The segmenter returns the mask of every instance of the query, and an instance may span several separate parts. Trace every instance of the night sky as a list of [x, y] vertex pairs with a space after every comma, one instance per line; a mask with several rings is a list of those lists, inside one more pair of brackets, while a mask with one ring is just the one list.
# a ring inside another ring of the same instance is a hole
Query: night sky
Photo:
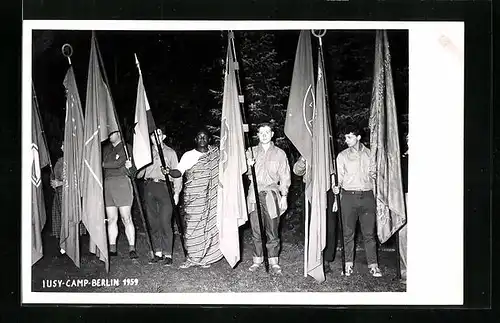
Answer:
[[[192, 147], [192, 138], [187, 130], [206, 124], [217, 126], [216, 121], [210, 115], [209, 110], [222, 107], [211, 91], [221, 91], [223, 86], [222, 61], [225, 57], [228, 33], [221, 31], [182, 32], [156, 31], [97, 31], [96, 34], [120, 123], [130, 127], [133, 123], [138, 75], [134, 59], [134, 52], [138, 56], [150, 105], [157, 123], [170, 125], [170, 143], [182, 152]], [[61, 52], [62, 44], [69, 43], [73, 48], [72, 62], [84, 110], [89, 56], [91, 31], [34, 31], [33, 36], [33, 79], [45, 130], [52, 156], [60, 156], [59, 146], [63, 134], [65, 98], [63, 82], [69, 63]], [[323, 39], [328, 86], [334, 105], [343, 105], [337, 102], [338, 97], [347, 103], [358, 93], [338, 93], [333, 85], [337, 81], [348, 82], [368, 79], [362, 104], [368, 108], [371, 91], [370, 79], [373, 73], [374, 31], [328, 31]], [[408, 111], [408, 31], [389, 31], [397, 108], [403, 129]], [[274, 35], [274, 48], [277, 53], [277, 59], [286, 62], [277, 77], [283, 86], [290, 86], [299, 30], [271, 31]], [[313, 60], [317, 58], [317, 41], [313, 36]], [[238, 48], [241, 32], [235, 31], [235, 41]], [[243, 76], [246, 68], [239, 58]], [[283, 103], [286, 109], [287, 97]]]

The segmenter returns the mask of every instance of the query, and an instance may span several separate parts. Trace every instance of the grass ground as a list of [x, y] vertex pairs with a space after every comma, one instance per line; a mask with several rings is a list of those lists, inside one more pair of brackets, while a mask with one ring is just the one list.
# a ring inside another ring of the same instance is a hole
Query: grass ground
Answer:
[[[303, 230], [300, 221], [285, 219], [282, 224], [282, 248], [280, 260], [283, 270], [283, 276], [273, 276], [265, 272], [263, 268], [255, 274], [247, 271], [252, 262], [251, 247], [251, 233], [249, 227], [242, 227], [241, 232], [242, 260], [233, 270], [224, 259], [206, 269], [194, 267], [186, 269], [178, 268], [184, 259], [178, 236], [174, 244], [174, 261], [171, 267], [158, 264], [148, 264], [148, 249], [144, 233], [141, 227], [137, 227], [137, 250], [140, 257], [136, 260], [129, 259], [127, 242], [121, 224], [118, 242], [118, 256], [110, 259], [110, 272], [106, 273], [104, 263], [88, 252], [88, 235], [81, 238], [81, 267], [77, 268], [67, 256], [58, 256], [56, 240], [45, 233], [45, 256], [32, 267], [32, 290], [48, 292], [134, 292], [150, 293], [201, 292], [400, 292], [405, 291], [405, 286], [396, 280], [396, 253], [383, 248], [379, 253], [379, 263], [384, 276], [380, 278], [375, 278], [368, 274], [363, 250], [357, 251], [354, 276], [348, 277], [341, 276], [341, 263], [339, 251], [332, 267], [334, 272], [326, 274], [326, 282], [318, 283], [311, 277], [303, 278], [303, 259], [304, 249]], [[120, 285], [113, 287], [83, 287], [69, 288], [65, 287], [43, 288], [42, 280], [95, 279], [93, 278], [114, 279], [120, 280]], [[137, 279], [137, 284], [132, 286], [124, 286], [122, 279]], [[140, 224], [137, 218], [135, 224]]]

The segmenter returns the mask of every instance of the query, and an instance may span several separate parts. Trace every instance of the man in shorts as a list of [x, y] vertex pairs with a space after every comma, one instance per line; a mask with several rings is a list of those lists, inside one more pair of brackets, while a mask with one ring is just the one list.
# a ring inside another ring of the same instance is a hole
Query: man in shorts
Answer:
[[[108, 238], [109, 244], [109, 252], [110, 256], [117, 256], [117, 250], [116, 242], [118, 234], [118, 212], [120, 213], [129, 245], [129, 256], [132, 260], [138, 258], [135, 248], [135, 228], [132, 220], [131, 209], [133, 201], [133, 193], [131, 181], [129, 177], [129, 169], [133, 167], [132, 162], [126, 158], [124, 147], [119, 131], [116, 131], [109, 134], [109, 144], [103, 148], [102, 158], [102, 162], [104, 178], [104, 197], [106, 209]], [[128, 149], [131, 153], [132, 149], [129, 144]]]

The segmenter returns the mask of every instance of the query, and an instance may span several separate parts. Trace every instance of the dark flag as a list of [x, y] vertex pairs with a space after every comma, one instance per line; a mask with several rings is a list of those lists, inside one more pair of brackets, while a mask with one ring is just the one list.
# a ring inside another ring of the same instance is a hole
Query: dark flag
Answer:
[[376, 169], [376, 181], [374, 189], [377, 206], [377, 231], [380, 242], [384, 243], [400, 228], [406, 223], [406, 216], [402, 183], [400, 154], [397, 119], [389, 48], [389, 44], [386, 31], [377, 30], [376, 34], [374, 80], [372, 94], [371, 110], [369, 123], [370, 129], [370, 148], [372, 155], [372, 164]]
[[48, 149], [43, 135], [43, 131], [38, 108], [35, 97], [36, 93], [32, 92], [32, 143], [31, 147], [32, 155], [32, 175], [31, 179], [32, 185], [32, 253], [32, 265], [34, 264], [43, 257], [42, 235], [42, 231], [46, 221], [46, 215], [44, 199], [42, 186], [41, 169], [50, 164], [50, 159]]
[[114, 109], [109, 91], [102, 77], [97, 57], [96, 40], [94, 33], [92, 35], [87, 84], [87, 92], [85, 114], [84, 139], [82, 177], [82, 220], [90, 236], [90, 252], [96, 254], [101, 260], [105, 262], [106, 270], [109, 271], [109, 264], [103, 190], [102, 163], [101, 152], [101, 142], [105, 141], [110, 133], [118, 130], [113, 110]]
[[220, 144], [219, 179], [217, 207], [217, 219], [219, 231], [220, 245], [220, 249], [230, 266], [233, 268], [240, 259], [239, 230], [239, 226], [243, 225], [248, 219], [243, 182], [243, 175], [247, 170], [244, 142], [244, 134], [243, 125], [238, 95], [234, 59], [232, 51], [231, 38], [233, 36], [232, 31], [229, 36], [226, 60], [225, 78], [222, 108]]
[[[300, 34], [295, 58], [294, 67], [285, 123], [284, 130], [285, 134], [303, 157], [306, 159], [308, 167], [312, 161], [312, 121], [315, 102], [314, 93], [314, 82], [312, 53], [310, 31], [302, 30]], [[310, 173], [309, 166], [304, 179], [306, 186], [306, 195], [309, 201], [311, 200]]]
[[321, 52], [319, 52], [318, 67], [318, 72], [316, 88], [316, 105], [313, 118], [312, 141], [311, 185], [312, 192], [310, 221], [309, 230], [309, 237], [307, 263], [307, 274], [311, 276], [320, 282], [325, 281], [323, 266], [322, 253], [326, 243], [327, 192], [331, 187], [331, 176], [334, 171], [333, 160], [330, 143], [330, 122], [327, 111], [324, 75], [321, 56]]
[[73, 261], [77, 267], [80, 267], [79, 236], [79, 224], [81, 220], [82, 205], [81, 204], [81, 190], [80, 183], [83, 153], [84, 124], [81, 103], [72, 66], [70, 66], [65, 77], [64, 84], [67, 92], [66, 97], [66, 113], [64, 135], [63, 178], [60, 246]]

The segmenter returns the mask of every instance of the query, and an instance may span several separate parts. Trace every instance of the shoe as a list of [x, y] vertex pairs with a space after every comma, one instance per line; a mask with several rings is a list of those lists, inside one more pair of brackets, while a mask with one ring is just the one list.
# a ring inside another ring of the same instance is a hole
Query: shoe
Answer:
[[281, 275], [282, 274], [282, 270], [280, 266], [277, 264], [275, 264], [271, 266], [272, 273], [277, 275]]
[[179, 268], [184, 269], [191, 268], [189, 267], [197, 266], [194, 263], [188, 260], [185, 261], [185, 262], [181, 264]]
[[133, 250], [129, 252], [129, 255], [130, 259], [137, 259], [138, 257], [138, 256], [135, 250]]
[[203, 265], [200, 265], [200, 267], [206, 269], [211, 267], [211, 264], [207, 264]]
[[382, 274], [378, 266], [376, 267], [374, 267], [370, 268], [370, 274], [374, 277], [382, 277]]
[[332, 270], [330, 266], [330, 262], [326, 261], [325, 261], [323, 265], [324, 267], [324, 272], [325, 274], [328, 273], [332, 272]]
[[109, 254], [109, 256], [117, 256], [117, 251], [113, 252], [110, 251]]
[[173, 260], [172, 257], [164, 257], [164, 265], [167, 266], [171, 266], [173, 264]]
[[353, 265], [349, 264], [346, 264], [345, 267], [345, 276], [349, 277], [349, 275], [350, 277], [352, 273], [353, 275]]
[[257, 270], [260, 266], [260, 264], [254, 263], [249, 267], [249, 271], [253, 272], [257, 271]]
[[154, 255], [154, 256], [151, 260], [151, 257], [148, 262], [150, 264], [154, 264], [159, 262], [162, 258], [158, 257], [160, 256]]

